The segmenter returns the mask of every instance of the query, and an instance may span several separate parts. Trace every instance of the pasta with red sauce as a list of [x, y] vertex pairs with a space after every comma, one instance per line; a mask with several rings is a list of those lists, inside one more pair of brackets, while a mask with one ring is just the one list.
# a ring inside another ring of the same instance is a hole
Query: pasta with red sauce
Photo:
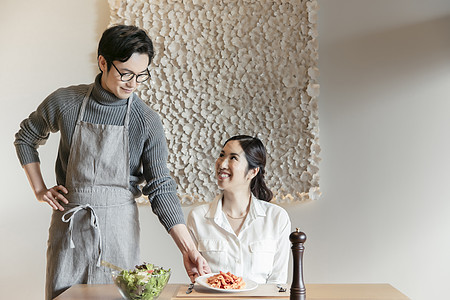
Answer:
[[233, 274], [230, 272], [225, 273], [225, 272], [220, 271], [220, 273], [212, 276], [207, 279], [207, 283], [212, 287], [222, 289], [241, 289], [245, 288], [246, 284], [242, 277], [237, 276]]

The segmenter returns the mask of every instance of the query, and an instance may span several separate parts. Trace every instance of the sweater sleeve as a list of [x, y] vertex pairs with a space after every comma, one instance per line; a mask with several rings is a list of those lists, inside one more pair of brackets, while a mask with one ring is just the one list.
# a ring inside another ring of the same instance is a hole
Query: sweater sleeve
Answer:
[[149, 138], [145, 141], [142, 159], [143, 172], [146, 183], [142, 190], [144, 195], [147, 195], [153, 211], [158, 217], [161, 223], [168, 232], [175, 224], [185, 224], [184, 216], [181, 207], [180, 201], [177, 195], [176, 183], [171, 176], [167, 166], [168, 152], [166, 139], [160, 118], [154, 113], [152, 118], [153, 120], [148, 128]]
[[21, 122], [19, 131], [15, 135], [15, 139], [14, 143], [17, 155], [22, 166], [23, 165], [35, 162], [40, 162], [38, 151], [39, 146], [44, 145], [48, 138], [49, 138], [50, 132], [54, 132], [58, 131], [58, 126], [57, 122], [58, 118], [58, 106], [56, 102], [56, 92], [54, 92], [45, 99], [34, 112], [31, 113], [28, 118]]

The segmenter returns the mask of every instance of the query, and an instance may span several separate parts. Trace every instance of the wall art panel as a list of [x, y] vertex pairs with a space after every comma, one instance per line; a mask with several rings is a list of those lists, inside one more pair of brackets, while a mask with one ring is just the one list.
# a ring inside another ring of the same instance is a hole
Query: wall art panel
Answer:
[[180, 200], [185, 205], [211, 201], [218, 191], [214, 176], [214, 164], [223, 143], [228, 137], [238, 134], [256, 135], [265, 143], [268, 153], [266, 180], [274, 193], [274, 202], [282, 203], [291, 202], [298, 203], [319, 198], [319, 139], [318, 106], [319, 86], [318, 82], [317, 1], [213, 0], [158, 1], [144, 0], [110, 0], [111, 14], [111, 25], [118, 24], [136, 25], [146, 30], [154, 43], [155, 57], [150, 67], [152, 78], [148, 84], [143, 84], [138, 91], [140, 97], [161, 115], [166, 133], [169, 150], [169, 167], [177, 183]]

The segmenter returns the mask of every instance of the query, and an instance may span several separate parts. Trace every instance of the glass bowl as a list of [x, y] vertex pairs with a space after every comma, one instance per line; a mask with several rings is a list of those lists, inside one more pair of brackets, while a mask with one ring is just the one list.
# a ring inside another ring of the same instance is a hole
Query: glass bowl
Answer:
[[118, 271], [112, 270], [112, 278], [115, 284], [118, 288], [121, 295], [124, 299], [133, 300], [150, 300], [157, 299], [160, 294], [167, 284], [171, 274], [171, 270], [164, 270], [158, 267], [154, 267], [156, 271], [155, 274], [145, 271], [136, 270], [130, 271], [126, 270]]

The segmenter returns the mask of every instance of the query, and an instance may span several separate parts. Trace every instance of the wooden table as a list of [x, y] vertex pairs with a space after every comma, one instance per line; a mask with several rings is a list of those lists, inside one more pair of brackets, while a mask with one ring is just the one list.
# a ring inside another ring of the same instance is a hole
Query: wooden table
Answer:
[[[389, 284], [306, 284], [306, 292], [308, 300], [337, 300], [341, 299], [352, 300], [403, 300], [410, 299]], [[275, 285], [261, 285], [256, 289], [252, 291], [239, 293], [217, 293], [211, 294], [196, 285], [194, 291], [189, 294], [185, 294], [188, 284], [168, 284], [158, 299], [163, 300], [180, 300], [219, 299], [217, 300], [238, 299], [289, 299], [289, 287], [285, 293], [279, 293]], [[83, 284], [73, 286], [56, 298], [54, 300], [118, 300], [122, 299], [118, 290], [114, 285], [87, 285]]]

